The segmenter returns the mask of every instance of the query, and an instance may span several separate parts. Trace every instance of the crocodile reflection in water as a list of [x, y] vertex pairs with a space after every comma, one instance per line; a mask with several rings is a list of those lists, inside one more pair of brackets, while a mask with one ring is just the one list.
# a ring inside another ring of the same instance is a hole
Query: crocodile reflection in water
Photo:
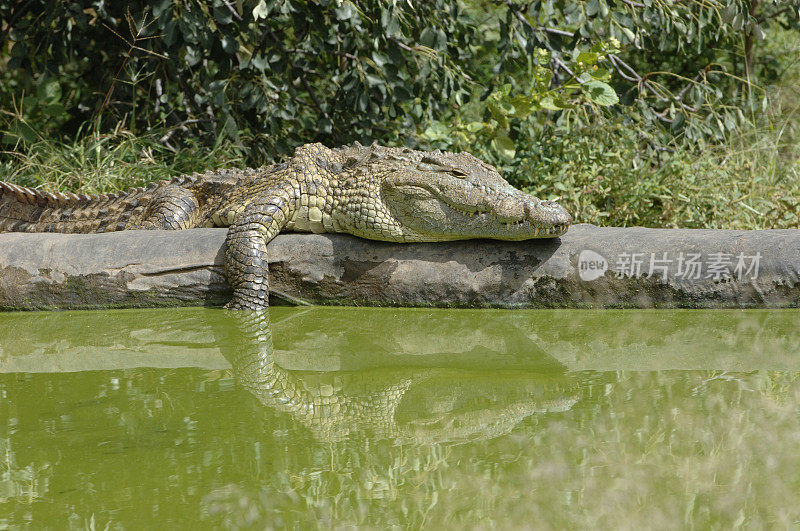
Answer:
[[515, 371], [468, 371], [450, 368], [379, 368], [357, 371], [320, 372], [287, 370], [274, 361], [269, 312], [238, 312], [229, 316], [243, 336], [237, 347], [224, 352], [239, 382], [265, 406], [289, 413], [297, 421], [309, 429], [317, 440], [338, 441], [355, 434], [393, 440], [397, 443], [456, 443], [496, 437], [508, 433], [524, 419], [535, 413], [555, 412], [569, 410], [579, 397], [576, 385], [566, 376]]

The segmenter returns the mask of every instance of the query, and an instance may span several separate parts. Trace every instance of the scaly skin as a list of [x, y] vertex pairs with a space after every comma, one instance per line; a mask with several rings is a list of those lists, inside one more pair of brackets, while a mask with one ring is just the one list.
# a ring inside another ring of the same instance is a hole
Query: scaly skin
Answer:
[[114, 195], [53, 194], [0, 182], [0, 231], [81, 233], [139, 229], [182, 229], [196, 227], [229, 227], [225, 252], [225, 270], [234, 293], [229, 309], [266, 309], [268, 293], [266, 245], [282, 230], [319, 233], [342, 232], [370, 239], [400, 242], [425, 242], [480, 238], [515, 240], [557, 237], [565, 233], [573, 219], [555, 202], [543, 201], [519, 191], [503, 180], [495, 168], [466, 153], [425, 152], [402, 148], [356, 145], [332, 150], [316, 143], [299, 147], [289, 162], [259, 169], [213, 171], [156, 183], [148, 187]]

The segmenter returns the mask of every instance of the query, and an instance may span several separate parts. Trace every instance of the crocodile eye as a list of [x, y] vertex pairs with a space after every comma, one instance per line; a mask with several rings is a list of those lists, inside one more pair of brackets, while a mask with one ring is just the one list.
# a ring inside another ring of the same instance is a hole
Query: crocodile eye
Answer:
[[434, 158], [425, 156], [421, 160], [416, 167], [423, 171], [430, 171], [440, 173], [447, 173], [460, 178], [466, 176], [466, 173], [456, 168], [445, 164]]

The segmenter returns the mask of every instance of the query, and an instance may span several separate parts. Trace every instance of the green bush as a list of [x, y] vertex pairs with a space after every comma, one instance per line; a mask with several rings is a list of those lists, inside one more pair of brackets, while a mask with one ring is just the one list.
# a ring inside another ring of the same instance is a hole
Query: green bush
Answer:
[[396, 138], [401, 131], [412, 132], [432, 116], [445, 114], [470, 80], [460, 65], [472, 63], [471, 46], [475, 29], [456, 4], [441, 0], [411, 4], [378, 1], [309, 3], [293, 0], [276, 2], [168, 0], [127, 2], [36, 0], [24, 3], [0, 1], [0, 19], [10, 20], [10, 47], [3, 50], [8, 67], [0, 91], [0, 102], [11, 119], [4, 141], [8, 146], [45, 137], [71, 137], [89, 129], [100, 134], [118, 130], [120, 125], [136, 134], [155, 129], [177, 129], [165, 144], [175, 146], [191, 135], [210, 145], [226, 138], [243, 145], [253, 161], [272, 157], [303, 143], [315, 141], [337, 144], [360, 140]]
[[[669, 133], [694, 139], [721, 137], [749, 120], [746, 111], [757, 99], [740, 100], [736, 94], [764, 95], [747, 83], [749, 78], [771, 83], [780, 73], [757, 53], [757, 41], [770, 27], [797, 27], [799, 1], [694, 0], [677, 2], [590, 0], [584, 3], [543, 0], [527, 3], [430, 0], [423, 2], [321, 0], [317, 2], [249, 0], [171, 0], [119, 2], [96, 0], [32, 0], [24, 3], [0, 0], [0, 19], [8, 21], [0, 33], [0, 61], [5, 63], [0, 94], [5, 144], [30, 143], [41, 137], [72, 138], [82, 132], [109, 133], [123, 126], [136, 135], [154, 129], [177, 129], [164, 144], [175, 147], [192, 135], [211, 145], [226, 137], [240, 144], [254, 162], [287, 152], [300, 143], [318, 141], [334, 144], [373, 139], [414, 144], [433, 122], [450, 123], [460, 118], [460, 107], [474, 101], [485, 102], [509, 83], [516, 89], [504, 95], [533, 102], [530, 112], [559, 112], [590, 101], [605, 105], [623, 101], [611, 111], [654, 133], [660, 123]], [[493, 150], [510, 153], [506, 130], [500, 123]], [[581, 121], [580, 113], [565, 113], [582, 125], [597, 118], [596, 111]], [[608, 42], [622, 43], [622, 50], [595, 47]]]

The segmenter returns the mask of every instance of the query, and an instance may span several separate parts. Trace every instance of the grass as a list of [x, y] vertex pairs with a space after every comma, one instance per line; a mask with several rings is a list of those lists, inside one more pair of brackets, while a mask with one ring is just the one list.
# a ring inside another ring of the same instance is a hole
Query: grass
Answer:
[[158, 141], [160, 135], [153, 134], [137, 136], [125, 131], [109, 135], [89, 135], [70, 143], [39, 139], [25, 148], [2, 152], [6, 155], [0, 158], [0, 179], [26, 186], [44, 189], [50, 191], [84, 191], [90, 193], [112, 192], [143, 185], [154, 180], [165, 179], [178, 175], [223, 167], [244, 166], [244, 158], [237, 146], [231, 143], [220, 143], [212, 149], [192, 142], [173, 152]]
[[797, 228], [800, 224], [797, 199], [800, 195], [800, 147], [786, 131], [798, 124], [770, 125], [745, 131], [731, 137], [726, 143], [676, 147], [674, 152], [654, 152], [645, 148], [636, 131], [621, 123], [607, 127], [592, 127], [566, 135], [549, 137], [539, 148], [539, 152], [522, 161], [521, 166], [539, 177], [522, 183], [525, 189], [541, 197], [553, 198], [557, 196], [579, 221], [602, 225], [677, 228], [720, 228], [743, 229]]

